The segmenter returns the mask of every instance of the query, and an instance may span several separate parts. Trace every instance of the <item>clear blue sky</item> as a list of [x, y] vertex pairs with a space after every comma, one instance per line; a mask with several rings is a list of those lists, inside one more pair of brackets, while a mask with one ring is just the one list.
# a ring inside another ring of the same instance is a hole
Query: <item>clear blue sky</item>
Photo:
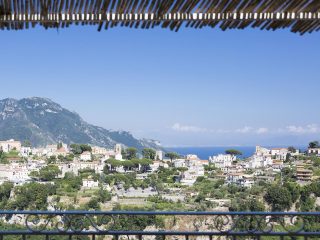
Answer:
[[302, 36], [285, 31], [270, 32], [257, 30], [234, 30], [225, 32], [209, 29], [199, 30], [183, 29], [177, 33], [162, 29], [148, 30], [140, 30], [121, 28], [98, 32], [95, 27], [73, 27], [66, 30], [46, 30], [39, 28], [32, 30], [16, 32], [2, 31], [0, 40], [1, 46], [0, 66], [1, 70], [0, 96], [18, 98], [33, 96], [48, 97], [69, 109], [77, 112], [88, 122], [110, 129], [130, 130], [135, 136], [158, 139], [166, 146], [179, 146], [253, 145], [257, 144], [272, 145], [292, 144], [300, 145], [314, 139], [320, 139], [320, 112], [318, 106], [320, 102], [320, 33]]

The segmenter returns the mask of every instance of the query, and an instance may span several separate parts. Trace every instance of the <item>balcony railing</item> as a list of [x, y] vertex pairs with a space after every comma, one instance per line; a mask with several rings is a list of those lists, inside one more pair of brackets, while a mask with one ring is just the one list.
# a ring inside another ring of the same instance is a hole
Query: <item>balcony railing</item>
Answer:
[[201, 239], [271, 239], [266, 237], [274, 236], [272, 239], [320, 239], [320, 212], [309, 212], [305, 213], [291, 212], [153, 212], [119, 211], [106, 212], [98, 211], [56, 211], [52, 212], [46, 211], [0, 211], [1, 222], [0, 227], [0, 239], [4, 239], [10, 235], [19, 236], [14, 239], [32, 239], [36, 235], [40, 235], [44, 237], [43, 239], [50, 239], [53, 235], [58, 236], [67, 236], [66, 239], [76, 239], [75, 236], [89, 236], [89, 239], [97, 239], [97, 236], [110, 236], [116, 239], [141, 239], [145, 238], [152, 239], [185, 239], [201, 237]]

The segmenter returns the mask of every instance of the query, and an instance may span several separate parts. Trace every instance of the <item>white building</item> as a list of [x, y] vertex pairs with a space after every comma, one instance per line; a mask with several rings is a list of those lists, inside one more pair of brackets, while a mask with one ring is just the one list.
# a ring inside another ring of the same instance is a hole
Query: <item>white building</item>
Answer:
[[281, 172], [282, 167], [283, 169], [284, 164], [282, 160], [273, 160], [272, 168], [274, 172]]
[[320, 148], [308, 148], [308, 154], [313, 154], [320, 155]]
[[116, 144], [114, 150], [116, 155], [119, 154], [123, 153], [122, 152], [122, 148], [121, 144]]
[[87, 151], [83, 152], [80, 156], [80, 160], [85, 161], [90, 161], [92, 159], [91, 152]]
[[250, 188], [254, 185], [254, 177], [251, 175], [244, 175], [242, 180], [241, 180], [239, 184], [241, 185], [239, 186]]
[[160, 167], [167, 168], [165, 169], [169, 168], [169, 165], [167, 163], [159, 161], [153, 161], [153, 163], [149, 165], [150, 167], [150, 171], [153, 172], [157, 171]]
[[106, 155], [107, 153], [107, 149], [102, 147], [94, 146], [92, 148], [92, 154], [95, 155]]
[[122, 154], [120, 153], [116, 153], [115, 156], [114, 156], [116, 160], [123, 160]]
[[13, 163], [9, 165], [5, 164], [5, 165], [0, 164], [0, 178], [2, 179], [6, 179], [6, 180], [17, 184], [20, 183], [24, 183], [31, 180], [31, 179], [29, 176], [30, 172], [36, 170], [35, 168], [30, 167], [29, 168], [27, 164], [17, 164]]
[[47, 145], [45, 149], [45, 152], [48, 154], [52, 153], [52, 154], [56, 152], [57, 150], [57, 145], [55, 144], [50, 144], [52, 145]]
[[87, 179], [83, 179], [82, 182], [83, 182], [82, 186], [85, 188], [95, 188], [99, 187], [99, 182], [97, 181], [92, 180], [94, 179], [89, 178]]
[[272, 166], [273, 162], [271, 155], [265, 156], [263, 156], [253, 155], [249, 160], [246, 165], [246, 168], [251, 169], [261, 168], [265, 168], [269, 166]]
[[13, 139], [9, 139], [11, 140], [4, 141], [0, 141], [0, 150], [1, 150], [6, 153], [11, 152], [9, 151], [15, 150], [19, 152], [20, 152], [21, 148], [21, 143], [20, 141], [16, 141]]
[[281, 160], [285, 160], [287, 156], [287, 155], [289, 152], [287, 148], [275, 148], [271, 149], [271, 155], [276, 159]]
[[236, 156], [228, 154], [219, 154], [219, 155], [211, 157], [209, 157], [209, 161], [215, 165], [215, 167], [222, 169], [221, 168], [231, 167], [234, 160], [235, 162], [236, 160]]
[[200, 160], [197, 155], [193, 154], [189, 154], [186, 156], [186, 160]]
[[72, 173], [76, 175], [80, 174], [79, 173], [79, 170], [87, 169], [91, 169], [94, 170], [95, 173], [99, 174], [103, 171], [104, 165], [105, 164], [98, 161], [93, 162], [79, 161], [75, 161], [71, 163], [63, 163], [56, 165], [58, 166], [61, 173], [58, 177], [62, 178], [64, 177], [66, 173]]
[[186, 164], [186, 160], [184, 159], [174, 159], [173, 162], [174, 167], [176, 168], [187, 167]]
[[21, 147], [20, 151], [20, 155], [23, 157], [28, 157], [31, 153], [32, 155], [32, 149], [29, 147]]
[[271, 153], [272, 152], [268, 149], [260, 146], [256, 146], [256, 148], [255, 155], [260, 156], [270, 155]]
[[156, 152], [155, 159], [153, 160], [158, 160], [162, 161], [163, 159], [163, 152], [159, 150], [157, 151]]
[[227, 176], [226, 182], [228, 183], [226, 184], [238, 184], [243, 178], [244, 174], [242, 173], [229, 173]]
[[196, 155], [191, 156], [193, 157], [189, 157], [189, 159], [185, 160], [185, 166], [183, 166], [188, 168], [188, 170], [181, 173], [181, 184], [190, 186], [194, 184], [195, 183], [197, 178], [201, 176], [204, 176], [205, 173], [203, 164], [202, 163], [197, 157], [195, 158]]

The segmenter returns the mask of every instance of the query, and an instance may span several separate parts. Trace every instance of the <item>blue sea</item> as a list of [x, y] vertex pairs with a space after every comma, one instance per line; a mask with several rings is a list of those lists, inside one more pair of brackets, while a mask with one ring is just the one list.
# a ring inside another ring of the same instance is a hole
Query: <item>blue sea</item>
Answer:
[[[226, 147], [173, 147], [165, 148], [170, 151], [176, 152], [184, 156], [188, 154], [196, 154], [199, 158], [203, 160], [207, 160], [210, 156], [212, 156], [225, 153], [226, 150], [231, 149], [235, 149], [241, 152], [242, 152], [242, 156], [239, 157], [242, 158], [247, 158], [253, 155], [255, 151], [255, 146], [247, 146], [243, 147], [237, 146], [230, 146]], [[296, 147], [296, 148], [304, 151], [307, 148], [304, 146], [302, 147]], [[287, 147], [285, 146], [271, 146], [273, 147], [268, 146], [267, 148], [269, 149], [275, 147]]]
[[255, 151], [255, 146], [249, 147], [234, 147], [230, 146], [228, 147], [180, 147], [166, 148], [170, 151], [173, 151], [178, 153], [184, 156], [188, 154], [195, 154], [201, 159], [205, 160], [209, 159], [210, 156], [212, 156], [225, 153], [226, 150], [231, 149], [235, 149], [241, 151], [243, 155], [242, 154], [241, 158], [245, 158], [249, 157], [253, 155]]

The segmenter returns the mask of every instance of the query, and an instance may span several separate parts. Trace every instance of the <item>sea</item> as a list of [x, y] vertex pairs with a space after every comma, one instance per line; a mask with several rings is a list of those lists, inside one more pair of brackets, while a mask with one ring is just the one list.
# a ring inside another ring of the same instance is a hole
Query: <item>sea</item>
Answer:
[[[234, 149], [239, 151], [242, 152], [242, 156], [239, 157], [244, 159], [249, 157], [253, 155], [255, 151], [256, 146], [232, 146], [220, 147], [216, 147], [212, 146], [214, 147], [173, 147], [165, 148], [169, 151], [171, 151], [179, 153], [179, 154], [184, 156], [188, 154], [196, 154], [200, 159], [204, 160], [208, 160], [210, 156], [212, 156], [225, 153], [226, 150], [230, 149]], [[298, 147], [298, 149], [303, 150], [307, 147], [304, 146], [300, 146], [302, 147]], [[275, 147], [285, 147], [283, 146], [274, 146], [270, 147], [266, 147], [269, 149]]]
[[179, 147], [165, 148], [170, 151], [176, 152], [181, 155], [184, 156], [188, 154], [193, 154], [197, 155], [200, 159], [207, 160], [208, 160], [210, 156], [212, 156], [220, 154], [224, 154], [226, 150], [230, 149], [234, 149], [239, 151], [243, 153], [242, 154], [241, 158], [245, 158], [249, 157], [253, 155], [255, 151], [255, 146], [249, 147], [242, 147], [231, 146], [227, 147]]

